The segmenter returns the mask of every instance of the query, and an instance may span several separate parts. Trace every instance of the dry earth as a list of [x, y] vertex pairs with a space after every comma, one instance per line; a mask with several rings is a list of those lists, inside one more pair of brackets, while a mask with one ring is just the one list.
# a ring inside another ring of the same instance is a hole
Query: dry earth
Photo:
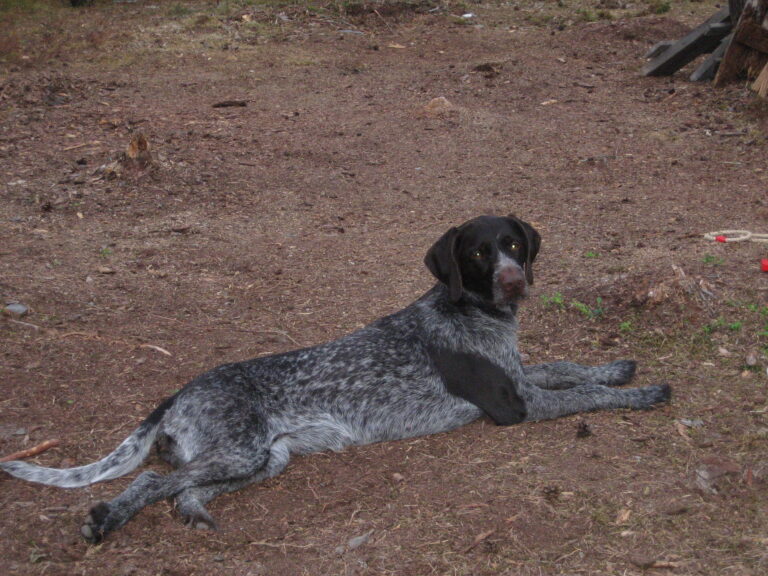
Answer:
[[[523, 309], [521, 345], [533, 362], [566, 358], [592, 364], [630, 356], [641, 362], [637, 384], [671, 383], [673, 403], [649, 412], [609, 412], [498, 429], [485, 420], [449, 434], [296, 458], [277, 479], [219, 498], [211, 506], [220, 532], [185, 529], [167, 502], [152, 506], [99, 547], [88, 547], [77, 533], [89, 505], [123, 490], [130, 478], [69, 492], [0, 477], [0, 552], [3, 573], [16, 575], [583, 574], [697, 574], [755, 576], [768, 572], [768, 275], [759, 271], [766, 244], [706, 242], [703, 233], [730, 227], [768, 233], [768, 108], [741, 84], [720, 90], [687, 81], [687, 74], [655, 80], [639, 75], [646, 49], [661, 39], [679, 37], [716, 10], [712, 2], [623, 2], [398, 3], [182, 2], [99, 3], [76, 9], [57, 2], [9, 0], [0, 7], [0, 304], [22, 303], [29, 313], [0, 319], [0, 453], [10, 453], [55, 437], [61, 444], [34, 459], [46, 465], [67, 466], [96, 460], [117, 445], [159, 401], [209, 366], [333, 339], [412, 301], [432, 284], [421, 260], [427, 247], [449, 226], [481, 213], [516, 213], [535, 223], [544, 237], [534, 293]], [[147, 137], [153, 158], [149, 167], [123, 158], [127, 144], [139, 131]]]

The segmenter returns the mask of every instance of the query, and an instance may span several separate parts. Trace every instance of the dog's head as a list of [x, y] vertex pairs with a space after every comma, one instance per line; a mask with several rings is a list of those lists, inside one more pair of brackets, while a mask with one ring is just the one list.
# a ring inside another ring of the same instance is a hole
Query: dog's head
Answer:
[[540, 234], [529, 224], [511, 215], [506, 217], [482, 216], [468, 221], [458, 227], [451, 228], [430, 248], [425, 258], [425, 264], [436, 278], [448, 286], [451, 300], [458, 303], [468, 293], [497, 308], [507, 306], [526, 296], [527, 286], [533, 284], [532, 264], [540, 248]]

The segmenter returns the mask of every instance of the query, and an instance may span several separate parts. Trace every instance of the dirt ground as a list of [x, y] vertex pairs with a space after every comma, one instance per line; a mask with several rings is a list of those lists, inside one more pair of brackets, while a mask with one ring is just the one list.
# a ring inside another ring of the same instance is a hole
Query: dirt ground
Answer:
[[[7, 454], [55, 438], [62, 443], [32, 460], [52, 467], [88, 463], [108, 453], [163, 399], [207, 367], [333, 339], [411, 302], [433, 283], [421, 260], [427, 248], [448, 227], [481, 213], [515, 213], [534, 223], [544, 237], [533, 292], [521, 311], [521, 346], [532, 362], [567, 359], [594, 364], [629, 356], [641, 362], [637, 385], [666, 382], [673, 386], [673, 403], [650, 412], [605, 412], [501, 429], [484, 420], [448, 434], [295, 458], [283, 476], [217, 499], [209, 508], [222, 527], [215, 533], [184, 528], [169, 502], [151, 506], [98, 547], [80, 540], [78, 528], [91, 503], [114, 496], [136, 475], [75, 491], [43, 487], [0, 476], [0, 557], [4, 575], [258, 575], [377, 574], [416, 575], [691, 574], [755, 576], [768, 573], [768, 274], [759, 271], [768, 244], [705, 242], [704, 232], [733, 228], [768, 233], [768, 107], [741, 84], [722, 89], [687, 82], [687, 73], [660, 79], [640, 76], [644, 53], [658, 40], [678, 37], [717, 10], [713, 2], [644, 2], [378, 3], [220, 2], [99, 2], [76, 10], [64, 3], [16, 0], [0, 8], [0, 305], [22, 303], [29, 311], [0, 318], [0, 453]], [[127, 144], [139, 132], [146, 136], [153, 160], [145, 167], [125, 153]]]

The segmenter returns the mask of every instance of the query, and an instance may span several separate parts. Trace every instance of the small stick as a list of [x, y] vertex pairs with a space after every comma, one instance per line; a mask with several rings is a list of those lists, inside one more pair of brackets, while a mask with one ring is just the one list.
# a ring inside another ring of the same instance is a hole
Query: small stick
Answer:
[[163, 354], [169, 356], [173, 356], [170, 352], [165, 349], [155, 345], [149, 344], [140, 344], [139, 347], [142, 348], [146, 348], [150, 349], [155, 350]]
[[41, 453], [60, 444], [60, 440], [47, 440], [33, 447], [10, 454], [0, 458], [0, 462], [7, 462], [31, 457]]

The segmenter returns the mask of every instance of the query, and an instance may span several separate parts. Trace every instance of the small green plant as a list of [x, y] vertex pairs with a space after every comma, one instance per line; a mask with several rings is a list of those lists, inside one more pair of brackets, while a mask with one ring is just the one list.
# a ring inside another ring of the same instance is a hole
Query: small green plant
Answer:
[[584, 255], [585, 258], [592, 259], [596, 259], [600, 257], [599, 253], [595, 251], [587, 251]]
[[565, 299], [561, 293], [557, 292], [551, 296], [543, 295], [541, 297], [542, 304], [546, 307], [553, 307], [559, 310], [565, 310]]
[[105, 259], [109, 257], [113, 252], [109, 247], [103, 247], [99, 250], [99, 254], [101, 258]]
[[597, 296], [595, 308], [593, 308], [586, 304], [577, 300], [572, 300], [570, 303], [570, 307], [580, 312], [584, 316], [589, 319], [594, 319], [604, 314], [604, 311], [602, 307], [602, 298]]
[[735, 321], [728, 324], [728, 328], [732, 331], [740, 331], [742, 327], [742, 322], [740, 321]]
[[714, 266], [718, 266], [724, 263], [723, 259], [714, 255], [706, 254], [703, 258], [703, 263], [709, 265]]
[[667, 0], [649, 0], [649, 11], [654, 14], [663, 14], [669, 12], [671, 8], [671, 3]]
[[718, 317], [717, 319], [712, 321], [707, 324], [702, 328], [702, 332], [707, 335], [713, 334], [716, 330], [725, 326], [725, 321], [722, 317]]
[[629, 334], [633, 332], [634, 331], [634, 327], [632, 321], [624, 321], [619, 324], [619, 331], [624, 334]]

